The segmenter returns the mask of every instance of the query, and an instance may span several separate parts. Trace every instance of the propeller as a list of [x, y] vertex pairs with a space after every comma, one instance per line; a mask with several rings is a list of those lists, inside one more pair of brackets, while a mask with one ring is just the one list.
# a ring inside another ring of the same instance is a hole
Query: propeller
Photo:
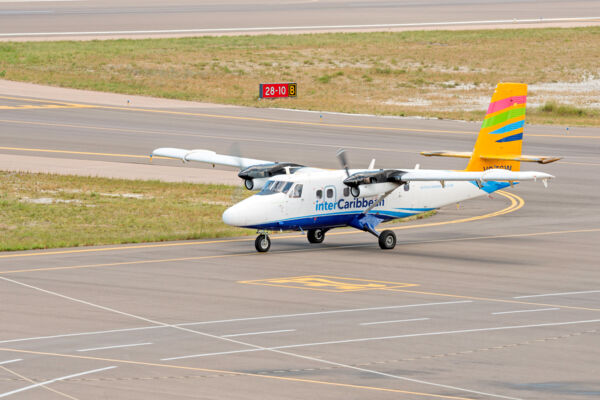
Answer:
[[[248, 193], [244, 189], [244, 185], [238, 185], [232, 193], [230, 201], [231, 205], [235, 204], [248, 197]], [[237, 157], [239, 162], [237, 166], [239, 170], [243, 169], [243, 166], [241, 162], [242, 152], [240, 147], [239, 142], [233, 142], [230, 147], [229, 154], [232, 156]]]
[[349, 171], [349, 166], [347, 158], [345, 149], [339, 149], [336, 154], [337, 158], [338, 158], [343, 169], [345, 169], [347, 177], [349, 177], [350, 176]]

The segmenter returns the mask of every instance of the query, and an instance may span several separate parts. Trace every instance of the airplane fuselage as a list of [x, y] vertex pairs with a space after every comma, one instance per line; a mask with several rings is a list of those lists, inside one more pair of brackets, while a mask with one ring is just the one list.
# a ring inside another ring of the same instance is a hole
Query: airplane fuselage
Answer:
[[[351, 225], [356, 218], [361, 216], [371, 207], [367, 214], [376, 216], [383, 221], [406, 217], [486, 194], [509, 185], [504, 183], [488, 182], [481, 188], [474, 182], [446, 182], [443, 188], [441, 182], [414, 182], [399, 186], [377, 203], [379, 197], [353, 197], [348, 186], [342, 183], [347, 176], [344, 170], [327, 171], [308, 168], [303, 168], [293, 174], [276, 176], [271, 181], [276, 183], [274, 190], [268, 189], [272, 184], [267, 183], [262, 191], [227, 209], [223, 215], [224, 222], [231, 225], [262, 230], [303, 230], [319, 228], [326, 229]], [[298, 196], [298, 188], [301, 184], [301, 194]]]

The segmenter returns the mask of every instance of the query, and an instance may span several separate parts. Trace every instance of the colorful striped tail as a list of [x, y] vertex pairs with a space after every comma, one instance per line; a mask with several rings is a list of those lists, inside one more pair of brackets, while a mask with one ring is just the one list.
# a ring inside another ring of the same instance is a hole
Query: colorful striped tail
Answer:
[[527, 90], [527, 85], [519, 83], [498, 83], [484, 120], [466, 171], [480, 171], [492, 168], [500, 168], [515, 171], [520, 171], [520, 161], [513, 160], [522, 154], [522, 143], [525, 114]]

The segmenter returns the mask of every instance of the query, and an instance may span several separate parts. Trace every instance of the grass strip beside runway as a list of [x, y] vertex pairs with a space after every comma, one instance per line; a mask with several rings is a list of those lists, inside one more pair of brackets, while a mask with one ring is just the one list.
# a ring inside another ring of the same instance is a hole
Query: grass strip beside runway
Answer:
[[[481, 121], [494, 87], [500, 81], [516, 81], [530, 84], [528, 122], [536, 123], [594, 125], [600, 124], [600, 109], [584, 105], [594, 103], [600, 93], [590, 82], [598, 82], [598, 62], [600, 55], [600, 27], [574, 28], [508, 29], [453, 31], [430, 31], [202, 37], [193, 38], [89, 41], [8, 42], [0, 44], [0, 78], [83, 89], [258, 107], [278, 107], [341, 112], [398, 115], [415, 115]], [[293, 99], [258, 101], [258, 83], [283, 82], [298, 82], [298, 97]]]
[[234, 186], [179, 183], [167, 183], [156, 181], [126, 180], [58, 175], [0, 172], [0, 250], [20, 250], [78, 246], [224, 237], [246, 235], [254, 232], [225, 225], [221, 219], [222, 212], [235, 201], [243, 199], [250, 193]]

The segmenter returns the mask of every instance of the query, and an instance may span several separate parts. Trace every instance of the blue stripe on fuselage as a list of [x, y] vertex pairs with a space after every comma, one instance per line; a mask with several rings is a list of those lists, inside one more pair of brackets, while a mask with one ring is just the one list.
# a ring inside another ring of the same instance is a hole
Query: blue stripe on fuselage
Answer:
[[[245, 228], [272, 230], [301, 230], [299, 229], [330, 228], [346, 226], [356, 217], [360, 216], [363, 212], [352, 211], [347, 212], [343, 212], [324, 214], [317, 214], [292, 218], [255, 225], [245, 226]], [[385, 210], [370, 212], [369, 215], [372, 215], [384, 221], [407, 217], [425, 211], [433, 210], [432, 208], [424, 209], [418, 209], [404, 208], [400, 210], [414, 211], [412, 212]]]

